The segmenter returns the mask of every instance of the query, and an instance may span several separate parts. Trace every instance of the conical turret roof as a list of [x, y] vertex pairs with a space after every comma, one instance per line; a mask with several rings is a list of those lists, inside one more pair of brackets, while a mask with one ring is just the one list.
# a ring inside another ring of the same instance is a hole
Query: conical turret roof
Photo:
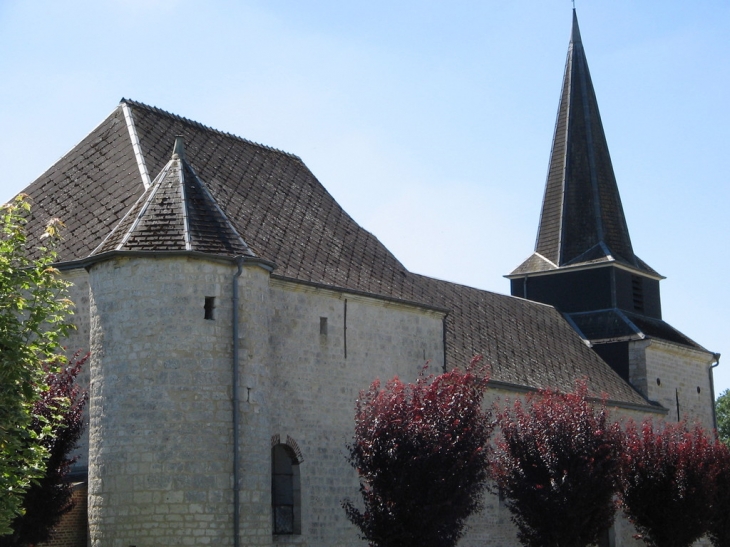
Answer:
[[208, 190], [185, 158], [183, 137], [176, 137], [172, 157], [151, 184], [116, 227], [93, 252], [92, 256], [111, 251], [194, 251], [227, 256], [254, 256], [251, 250], [229, 221]]
[[576, 14], [573, 9], [572, 32], [568, 52], [536, 244], [535, 253], [510, 275], [522, 275], [561, 268], [605, 262], [617, 262], [655, 277], [660, 276], [634, 254], [594, 90], [581, 37]]

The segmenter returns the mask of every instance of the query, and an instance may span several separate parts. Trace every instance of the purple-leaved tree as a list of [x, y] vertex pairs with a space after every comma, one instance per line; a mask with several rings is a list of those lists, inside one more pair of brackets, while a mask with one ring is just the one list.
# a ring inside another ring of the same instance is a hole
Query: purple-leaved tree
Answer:
[[597, 543], [613, 522], [615, 511], [616, 476], [618, 471], [621, 433], [619, 426], [611, 422], [605, 404], [595, 404], [588, 401], [586, 383], [579, 382], [574, 393], [544, 390], [528, 395], [525, 403], [518, 402], [498, 414], [499, 434], [492, 466], [493, 479], [517, 527], [520, 542], [527, 547], [583, 547]]
[[717, 440], [714, 447], [716, 472], [715, 485], [715, 496], [711, 513], [711, 517], [708, 529], [708, 535], [715, 547], [730, 547], [730, 449], [724, 442]]
[[650, 419], [642, 423], [640, 429], [633, 423], [629, 423], [626, 429], [622, 461], [620, 488], [621, 498], [625, 513], [639, 531], [639, 536], [649, 547], [688, 547], [707, 532], [711, 513], [717, 470], [713, 443], [698, 425], [689, 431], [684, 423], [665, 423], [656, 429]]
[[348, 519], [356, 525], [371, 547], [453, 547], [461, 537], [467, 517], [479, 509], [488, 474], [488, 442], [493, 426], [490, 413], [482, 408], [483, 395], [488, 381], [486, 368], [479, 366], [479, 358], [475, 358], [465, 371], [457, 369], [435, 376], [420, 376], [416, 383], [404, 383], [395, 377], [383, 387], [377, 380], [361, 394], [356, 404], [354, 441], [348, 446], [349, 462], [357, 471], [361, 480], [360, 491], [365, 510], [359, 510], [349, 499], [342, 502]]

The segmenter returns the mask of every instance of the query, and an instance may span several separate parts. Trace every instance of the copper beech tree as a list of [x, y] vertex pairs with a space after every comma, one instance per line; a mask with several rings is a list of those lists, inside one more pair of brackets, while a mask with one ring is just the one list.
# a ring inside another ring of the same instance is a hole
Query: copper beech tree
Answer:
[[688, 547], [707, 532], [710, 521], [716, 478], [719, 470], [716, 446], [698, 425], [689, 431], [684, 423], [665, 423], [657, 427], [648, 419], [638, 427], [630, 422], [626, 429], [622, 461], [620, 492], [624, 511], [636, 527], [645, 543], [651, 547]]
[[435, 376], [420, 375], [416, 383], [405, 383], [395, 377], [382, 387], [378, 379], [361, 394], [356, 404], [354, 441], [348, 446], [349, 462], [358, 472], [361, 482], [360, 491], [364, 507], [361, 511], [349, 499], [342, 502], [348, 519], [356, 525], [371, 547], [453, 547], [461, 537], [467, 517], [480, 508], [481, 500], [488, 476], [488, 442], [493, 426], [490, 413], [482, 408], [483, 397], [488, 380], [486, 370], [476, 357], [465, 371], [457, 369]]
[[611, 422], [605, 404], [595, 405], [589, 401], [585, 382], [579, 382], [574, 393], [544, 390], [528, 395], [525, 404], [518, 401], [498, 414], [499, 433], [492, 468], [493, 479], [517, 527], [519, 542], [528, 547], [582, 547], [598, 543], [599, 537], [606, 532], [614, 520], [615, 508], [616, 476], [618, 472], [621, 432], [618, 425]]
[[708, 527], [708, 535], [715, 547], [730, 547], [730, 449], [724, 442], [716, 442], [714, 449], [716, 470], [715, 485], [715, 494], [710, 521]]

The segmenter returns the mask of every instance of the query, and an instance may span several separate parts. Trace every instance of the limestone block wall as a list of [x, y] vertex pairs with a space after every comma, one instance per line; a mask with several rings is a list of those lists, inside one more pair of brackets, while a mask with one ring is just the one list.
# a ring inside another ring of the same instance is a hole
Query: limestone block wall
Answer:
[[252, 547], [270, 545], [272, 540], [271, 494], [271, 455], [270, 442], [272, 429], [270, 424], [272, 403], [270, 388], [273, 363], [270, 354], [270, 293], [268, 272], [258, 267], [245, 267], [239, 280], [240, 293], [239, 314], [239, 339], [240, 441], [241, 458], [239, 467], [240, 503], [240, 545]]
[[709, 433], [714, 428], [712, 415], [713, 399], [709, 373], [710, 366], [715, 362], [712, 354], [660, 340], [653, 339], [631, 342], [629, 349], [630, 371], [632, 382], [649, 399], [658, 402], [670, 411], [666, 418], [673, 421], [686, 420], [689, 425], [699, 422]]
[[[89, 499], [89, 521], [91, 542], [94, 547], [142, 547], [172, 545], [228, 545], [232, 544], [231, 423], [231, 283], [235, 265], [179, 257], [157, 258], [116, 258], [93, 265], [90, 270], [91, 353]], [[215, 320], [204, 319], [204, 297], [215, 297]]]
[[[72, 284], [68, 290], [70, 299], [74, 302], [74, 314], [72, 319], [75, 327], [64, 342], [67, 356], [71, 358], [80, 350], [82, 356], [88, 352], [90, 347], [89, 284], [87, 271], [81, 267], [76, 269], [63, 271], [61, 276]], [[84, 414], [86, 428], [79, 442], [78, 448], [74, 454], [77, 458], [73, 470], [85, 470], [88, 465], [88, 404]], [[77, 378], [78, 385], [84, 389], [88, 389], [90, 372], [90, 361], [87, 360], [86, 364]]]
[[[365, 545], [357, 540], [357, 530], [346, 518], [340, 504], [344, 498], [359, 500], [357, 475], [346, 461], [346, 444], [351, 440], [354, 427], [354, 405], [360, 390], [366, 389], [376, 377], [386, 382], [396, 374], [406, 381], [413, 381], [426, 361], [430, 359], [433, 372], [440, 373], [443, 367], [442, 314], [421, 308], [317, 288], [305, 285], [272, 280], [271, 299], [271, 423], [270, 438], [275, 442], [289, 443], [300, 455], [301, 503], [301, 535], [272, 537], [269, 520], [269, 538], [275, 545], [308, 545], [314, 547]], [[271, 441], [267, 446], [270, 460]]]

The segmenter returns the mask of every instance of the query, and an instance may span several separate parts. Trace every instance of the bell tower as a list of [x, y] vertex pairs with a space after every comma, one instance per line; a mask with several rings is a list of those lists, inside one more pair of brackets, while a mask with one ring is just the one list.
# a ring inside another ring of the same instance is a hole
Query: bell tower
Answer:
[[651, 338], [690, 347], [702, 348], [662, 320], [659, 282], [664, 278], [634, 253], [623, 209], [576, 16], [573, 9], [572, 29], [534, 253], [509, 275], [512, 295], [552, 305], [559, 309], [585, 341], [625, 379], [647, 395], [648, 383], [645, 367], [635, 366], [636, 353], [631, 345]]

